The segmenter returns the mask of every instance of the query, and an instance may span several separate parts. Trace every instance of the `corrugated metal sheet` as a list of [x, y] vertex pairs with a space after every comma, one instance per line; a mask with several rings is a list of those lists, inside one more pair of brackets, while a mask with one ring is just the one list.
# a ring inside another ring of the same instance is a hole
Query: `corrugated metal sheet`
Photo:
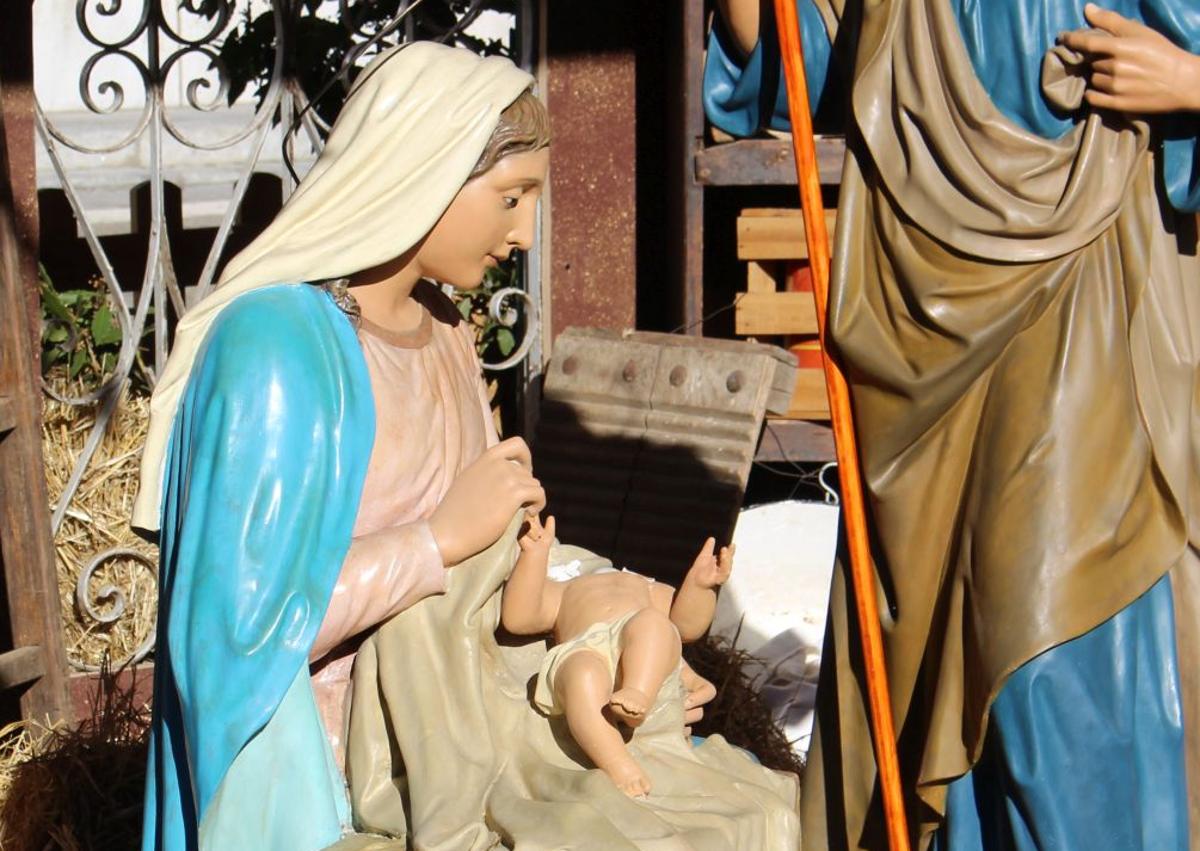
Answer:
[[708, 534], [726, 543], [731, 537], [765, 413], [786, 410], [795, 380], [795, 359], [785, 350], [760, 344], [638, 332], [630, 334], [573, 327], [559, 335], [545, 381], [543, 407], [535, 454], [535, 472], [548, 490], [549, 511], [556, 516], [560, 538], [613, 559], [615, 563], [670, 582], [680, 578]]

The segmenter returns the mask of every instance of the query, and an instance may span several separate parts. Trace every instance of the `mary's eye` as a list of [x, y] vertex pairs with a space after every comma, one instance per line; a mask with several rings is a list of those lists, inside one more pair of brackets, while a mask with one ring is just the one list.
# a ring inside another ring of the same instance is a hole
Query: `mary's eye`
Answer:
[[503, 199], [504, 206], [509, 209], [515, 208], [518, 204], [520, 198], [508, 196], [504, 196]]

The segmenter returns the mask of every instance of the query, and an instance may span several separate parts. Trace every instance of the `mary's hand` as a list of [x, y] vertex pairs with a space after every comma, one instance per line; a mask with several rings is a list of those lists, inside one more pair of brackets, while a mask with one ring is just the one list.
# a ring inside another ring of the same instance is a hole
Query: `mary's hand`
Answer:
[[518, 509], [524, 507], [532, 515], [537, 515], [545, 506], [544, 490], [532, 474], [530, 451], [521, 438], [510, 438], [491, 447], [459, 474], [428, 521], [445, 565], [453, 565], [486, 548], [496, 541]]
[[1062, 34], [1059, 40], [1062, 44], [1085, 55], [1090, 62], [1091, 72], [1085, 99], [1094, 107], [1138, 114], [1165, 113], [1200, 109], [1200, 58], [1177, 46], [1160, 33], [1142, 24], [1090, 3], [1085, 6], [1086, 20], [1100, 32], [1082, 30]]

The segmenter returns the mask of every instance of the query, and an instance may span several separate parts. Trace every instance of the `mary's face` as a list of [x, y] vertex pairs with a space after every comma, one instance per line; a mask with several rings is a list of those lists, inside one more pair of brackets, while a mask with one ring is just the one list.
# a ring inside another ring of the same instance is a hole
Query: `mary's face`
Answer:
[[508, 257], [514, 249], [527, 250], [532, 246], [537, 202], [545, 182], [549, 161], [549, 148], [504, 156], [489, 170], [465, 184], [419, 248], [416, 258], [423, 275], [462, 289], [472, 289], [480, 285], [487, 268]]

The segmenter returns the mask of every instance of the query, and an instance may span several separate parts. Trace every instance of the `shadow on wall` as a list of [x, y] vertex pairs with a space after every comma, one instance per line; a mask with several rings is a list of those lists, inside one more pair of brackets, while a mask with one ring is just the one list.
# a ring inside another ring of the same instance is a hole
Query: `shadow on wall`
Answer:
[[533, 452], [534, 468], [547, 493], [547, 512], [556, 518], [559, 539], [566, 543], [584, 547], [612, 560], [615, 564], [675, 585], [682, 579], [708, 535], [715, 536], [719, 544], [730, 542], [743, 493], [738, 481], [718, 477], [694, 449], [620, 434], [602, 434], [582, 422], [572, 405], [545, 399]]

